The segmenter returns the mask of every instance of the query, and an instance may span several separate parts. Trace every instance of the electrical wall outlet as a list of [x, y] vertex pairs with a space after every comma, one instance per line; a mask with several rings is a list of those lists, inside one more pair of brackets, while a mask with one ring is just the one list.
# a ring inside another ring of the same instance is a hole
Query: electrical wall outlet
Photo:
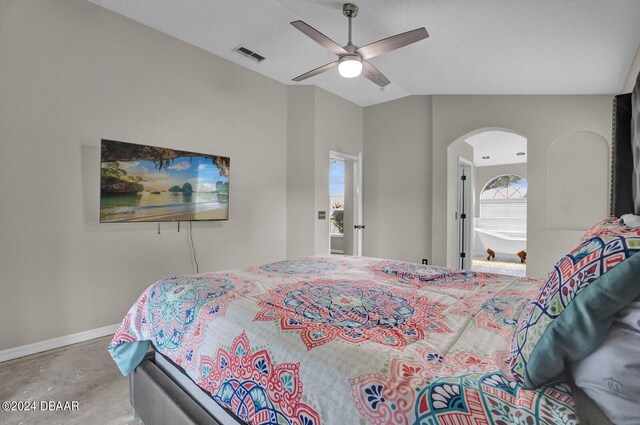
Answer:
[[325, 220], [326, 218], [326, 211], [318, 211], [318, 219], [321, 220]]

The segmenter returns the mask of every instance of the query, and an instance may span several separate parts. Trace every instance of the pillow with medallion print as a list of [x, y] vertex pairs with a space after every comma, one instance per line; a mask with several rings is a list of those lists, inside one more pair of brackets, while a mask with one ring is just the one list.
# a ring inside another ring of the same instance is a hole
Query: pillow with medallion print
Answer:
[[[522, 382], [526, 388], [534, 388], [549, 381], [565, 370], [567, 362], [580, 360], [590, 353], [607, 332], [616, 314], [632, 300], [640, 295], [640, 256], [633, 255], [640, 251], [640, 231], [630, 232], [626, 226], [609, 222], [607, 231], [588, 239], [558, 261], [548, 276], [537, 297], [523, 311], [518, 321], [513, 338], [510, 365], [513, 375]], [[614, 231], [617, 224], [619, 232]]]

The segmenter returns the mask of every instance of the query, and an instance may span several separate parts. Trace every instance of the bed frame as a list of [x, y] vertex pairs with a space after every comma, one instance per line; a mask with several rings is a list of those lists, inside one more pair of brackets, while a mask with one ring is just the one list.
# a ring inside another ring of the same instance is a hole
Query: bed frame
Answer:
[[[135, 416], [140, 418], [147, 425], [219, 425], [231, 423], [245, 425], [241, 420], [232, 417], [216, 419], [204, 408], [177, 382], [156, 365], [151, 352], [130, 376], [130, 397]], [[633, 93], [616, 96], [613, 105], [613, 130], [612, 141], [610, 211], [612, 215], [619, 216], [629, 213], [634, 213], [634, 197], [636, 193], [633, 182], [639, 183], [638, 176], [634, 173], [633, 148], [640, 149], [640, 76], [639, 74]], [[581, 391], [573, 386], [580, 422], [584, 425], [604, 425], [611, 424], [593, 402]]]
[[189, 425], [222, 425], [214, 418], [189, 395], [179, 384], [175, 382], [156, 365], [153, 357], [153, 353], [149, 353], [138, 367], [129, 375], [130, 393], [130, 400], [134, 410], [134, 417], [139, 417], [147, 425], [165, 424], [178, 425], [182, 424]]

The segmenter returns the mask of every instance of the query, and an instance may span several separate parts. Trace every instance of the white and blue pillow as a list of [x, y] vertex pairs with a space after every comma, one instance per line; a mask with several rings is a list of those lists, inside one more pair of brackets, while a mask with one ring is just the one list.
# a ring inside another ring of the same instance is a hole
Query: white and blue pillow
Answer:
[[565, 370], [568, 362], [581, 360], [592, 351], [604, 336], [619, 311], [640, 295], [640, 256], [634, 256], [640, 249], [640, 229], [631, 229], [619, 221], [605, 220], [592, 228], [588, 239], [558, 261], [549, 275], [538, 296], [523, 312], [519, 319], [513, 339], [510, 366], [515, 377], [523, 382], [525, 388], [534, 388], [551, 380]]

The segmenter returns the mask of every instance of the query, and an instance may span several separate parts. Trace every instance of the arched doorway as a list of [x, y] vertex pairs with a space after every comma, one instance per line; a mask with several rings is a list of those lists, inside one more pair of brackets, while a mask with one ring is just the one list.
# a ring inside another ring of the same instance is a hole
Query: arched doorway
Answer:
[[[447, 151], [447, 266], [457, 268], [472, 269], [480, 237], [475, 229], [481, 224], [480, 217], [480, 196], [490, 181], [498, 177], [512, 175], [519, 177], [521, 182], [527, 180], [527, 138], [509, 129], [495, 128], [477, 129], [461, 137], [449, 145]], [[512, 271], [494, 260], [508, 260], [500, 263], [521, 264], [517, 252], [512, 256], [497, 255], [490, 258], [491, 271], [495, 273], [524, 275], [524, 265]], [[512, 186], [507, 185], [502, 191], [485, 192], [485, 196], [495, 193], [507, 193], [517, 181], [506, 177], [507, 183], [511, 182]], [[524, 200], [525, 218], [523, 230], [526, 236], [526, 202]], [[493, 184], [498, 185], [501, 179]], [[504, 251], [503, 246], [498, 251]]]
[[492, 177], [479, 192], [479, 214], [474, 224], [474, 245], [472, 249], [472, 270], [522, 276], [526, 276], [527, 208], [527, 197], [528, 183], [525, 177], [515, 174], [505, 174]]

